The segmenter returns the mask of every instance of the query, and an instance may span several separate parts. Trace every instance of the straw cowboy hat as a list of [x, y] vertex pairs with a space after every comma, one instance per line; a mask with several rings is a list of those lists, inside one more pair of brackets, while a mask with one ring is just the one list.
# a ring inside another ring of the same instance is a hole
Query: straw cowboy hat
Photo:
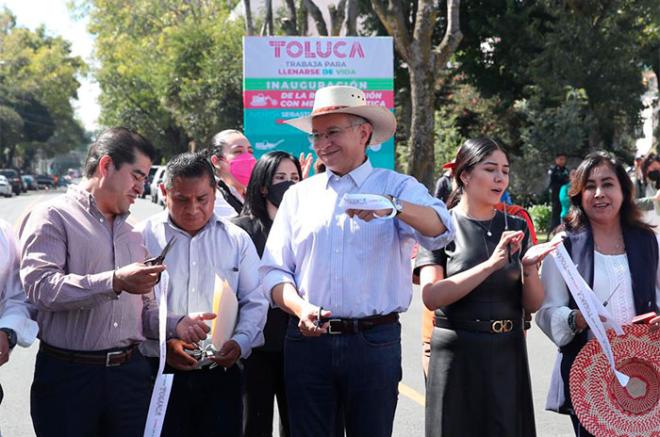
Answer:
[[349, 86], [329, 86], [317, 90], [311, 115], [288, 120], [284, 122], [307, 133], [312, 133], [312, 119], [316, 116], [339, 113], [356, 115], [368, 120], [373, 127], [373, 133], [369, 145], [380, 144], [386, 141], [393, 136], [396, 130], [396, 120], [392, 112], [382, 106], [368, 105], [364, 92], [357, 88]]

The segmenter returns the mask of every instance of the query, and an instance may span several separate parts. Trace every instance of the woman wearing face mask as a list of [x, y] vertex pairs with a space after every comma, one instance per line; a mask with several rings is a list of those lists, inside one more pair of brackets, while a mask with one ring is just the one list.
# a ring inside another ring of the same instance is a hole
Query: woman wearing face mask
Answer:
[[543, 289], [538, 275], [537, 264], [555, 245], [548, 243], [531, 248], [526, 221], [495, 210], [509, 182], [509, 164], [506, 154], [496, 142], [487, 138], [466, 141], [458, 151], [455, 161], [454, 178], [456, 187], [448, 201], [456, 235], [454, 241], [442, 249], [432, 252], [421, 249], [416, 259], [415, 271], [419, 269], [424, 305], [435, 312], [435, 327], [432, 333], [426, 404], [426, 436], [477, 436], [528, 437], [535, 435], [535, 429], [530, 380], [523, 327], [523, 309], [530, 313], [537, 310], [543, 299]]
[[252, 148], [248, 139], [239, 131], [231, 129], [219, 132], [211, 139], [211, 147], [207, 150], [207, 154], [216, 172], [219, 195], [216, 196], [216, 203], [214, 211], [219, 217], [230, 217], [240, 214], [243, 207], [246, 191], [256, 160], [252, 153]]
[[660, 155], [653, 153], [649, 153], [642, 161], [640, 166], [641, 172], [641, 178], [634, 178], [633, 183], [637, 190], [636, 195], [637, 196], [636, 203], [644, 213], [644, 219], [647, 223], [656, 227], [656, 232], [658, 232], [658, 228], [660, 224]]
[[[280, 421], [280, 436], [288, 436], [288, 420], [283, 375], [283, 344], [289, 316], [278, 308], [270, 308], [264, 330], [265, 344], [253, 350], [251, 355], [245, 362], [246, 399], [245, 404], [245, 436], [272, 436], [273, 399], [277, 398]], [[246, 192], [245, 203], [241, 216], [231, 220], [250, 235], [260, 257], [262, 256], [269, 231], [285, 192], [292, 185], [300, 181], [302, 177], [300, 162], [287, 152], [275, 151], [263, 155], [254, 167]]]

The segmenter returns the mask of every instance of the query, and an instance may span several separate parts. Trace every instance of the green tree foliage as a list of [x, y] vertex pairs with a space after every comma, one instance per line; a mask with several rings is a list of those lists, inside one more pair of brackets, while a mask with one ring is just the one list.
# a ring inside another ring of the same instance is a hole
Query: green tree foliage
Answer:
[[[639, 126], [639, 115], [642, 108], [640, 97], [643, 93], [642, 72], [647, 68], [656, 69], [660, 44], [660, 0], [649, 0], [613, 2], [608, 0], [569, 1], [539, 0], [477, 0], [461, 4], [461, 20], [464, 39], [455, 57], [454, 75], [442, 91], [439, 102], [448, 106], [464, 136], [469, 137], [479, 133], [492, 135], [507, 148], [512, 165], [512, 189], [515, 197], [533, 191], [539, 194], [546, 185], [545, 172], [557, 151], [563, 150], [576, 159], [594, 149], [609, 149], [625, 158], [630, 158]], [[461, 98], [462, 93], [471, 98]]]
[[95, 73], [101, 87], [101, 123], [105, 125], [124, 125], [135, 129], [150, 138], [165, 156], [187, 150], [193, 140], [200, 148], [217, 131], [227, 128], [240, 128], [242, 124], [242, 23], [228, 20], [229, 10], [225, 2], [209, 1], [182, 2], [171, 0], [139, 0], [129, 3], [118, 0], [91, 0], [79, 5], [90, 16], [90, 29], [96, 36], [96, 55], [101, 64]]
[[60, 37], [50, 37], [42, 26], [33, 31], [16, 26], [15, 17], [6, 8], [0, 15], [0, 151], [0, 160], [2, 165], [10, 165], [14, 156], [19, 152], [27, 166], [36, 149], [43, 149], [47, 157], [79, 146], [84, 131], [74, 117], [74, 112], [71, 101], [77, 98], [78, 76], [86, 72], [86, 66], [80, 58], [72, 55], [70, 43]]

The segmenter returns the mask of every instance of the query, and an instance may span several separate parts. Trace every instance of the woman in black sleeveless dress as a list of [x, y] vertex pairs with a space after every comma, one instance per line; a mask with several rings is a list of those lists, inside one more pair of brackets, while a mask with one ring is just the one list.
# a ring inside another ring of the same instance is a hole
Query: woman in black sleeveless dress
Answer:
[[417, 256], [416, 267], [421, 269], [420, 276], [425, 306], [435, 311], [435, 326], [432, 337], [426, 405], [426, 436], [475, 436], [529, 437], [535, 435], [534, 416], [523, 325], [523, 309], [534, 313], [543, 301], [543, 288], [538, 276], [537, 263], [554, 248], [554, 244], [539, 245], [530, 250], [529, 233], [525, 221], [494, 210], [508, 184], [509, 163], [505, 153], [492, 139], [467, 140], [457, 153], [455, 173], [457, 188], [448, 202], [456, 234], [454, 241], [441, 250], [430, 252], [422, 250]]

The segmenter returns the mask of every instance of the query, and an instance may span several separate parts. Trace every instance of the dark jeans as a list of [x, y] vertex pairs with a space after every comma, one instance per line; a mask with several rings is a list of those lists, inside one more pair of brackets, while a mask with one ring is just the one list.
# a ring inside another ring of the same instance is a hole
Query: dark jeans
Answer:
[[561, 213], [562, 207], [558, 196], [553, 194], [551, 198], [551, 219], [549, 228], [548, 233], [551, 233], [555, 228], [561, 224]]
[[282, 352], [272, 351], [265, 351], [256, 349], [244, 362], [245, 398], [245, 437], [272, 437], [272, 432], [274, 399], [277, 399], [280, 423], [280, 437], [289, 437], [288, 409], [286, 399], [284, 379], [284, 358]]
[[76, 364], [52, 357], [41, 351], [37, 354], [34, 378], [31, 389], [31, 414], [36, 436], [70, 437], [77, 436], [95, 437], [102, 436], [143, 436], [152, 388], [152, 382], [149, 365], [136, 348], [130, 361], [117, 367], [106, 367], [98, 365]]
[[289, 325], [285, 341], [285, 375], [290, 424], [292, 437], [320, 437], [337, 435], [338, 414], [343, 411], [347, 437], [359, 436], [382, 437], [391, 436], [398, 395], [398, 384], [402, 377], [401, 360], [400, 323], [381, 325], [356, 334], [323, 335], [319, 337], [303, 337], [297, 326], [297, 321], [292, 320]]
[[[200, 436], [240, 437], [242, 432], [242, 401], [241, 397], [242, 383], [242, 373], [239, 366], [235, 365], [225, 371], [223, 367], [217, 367], [211, 370], [207, 369], [187, 371], [174, 371], [175, 375], [162, 432], [161, 437]], [[170, 368], [166, 367], [166, 372], [172, 372]]]

